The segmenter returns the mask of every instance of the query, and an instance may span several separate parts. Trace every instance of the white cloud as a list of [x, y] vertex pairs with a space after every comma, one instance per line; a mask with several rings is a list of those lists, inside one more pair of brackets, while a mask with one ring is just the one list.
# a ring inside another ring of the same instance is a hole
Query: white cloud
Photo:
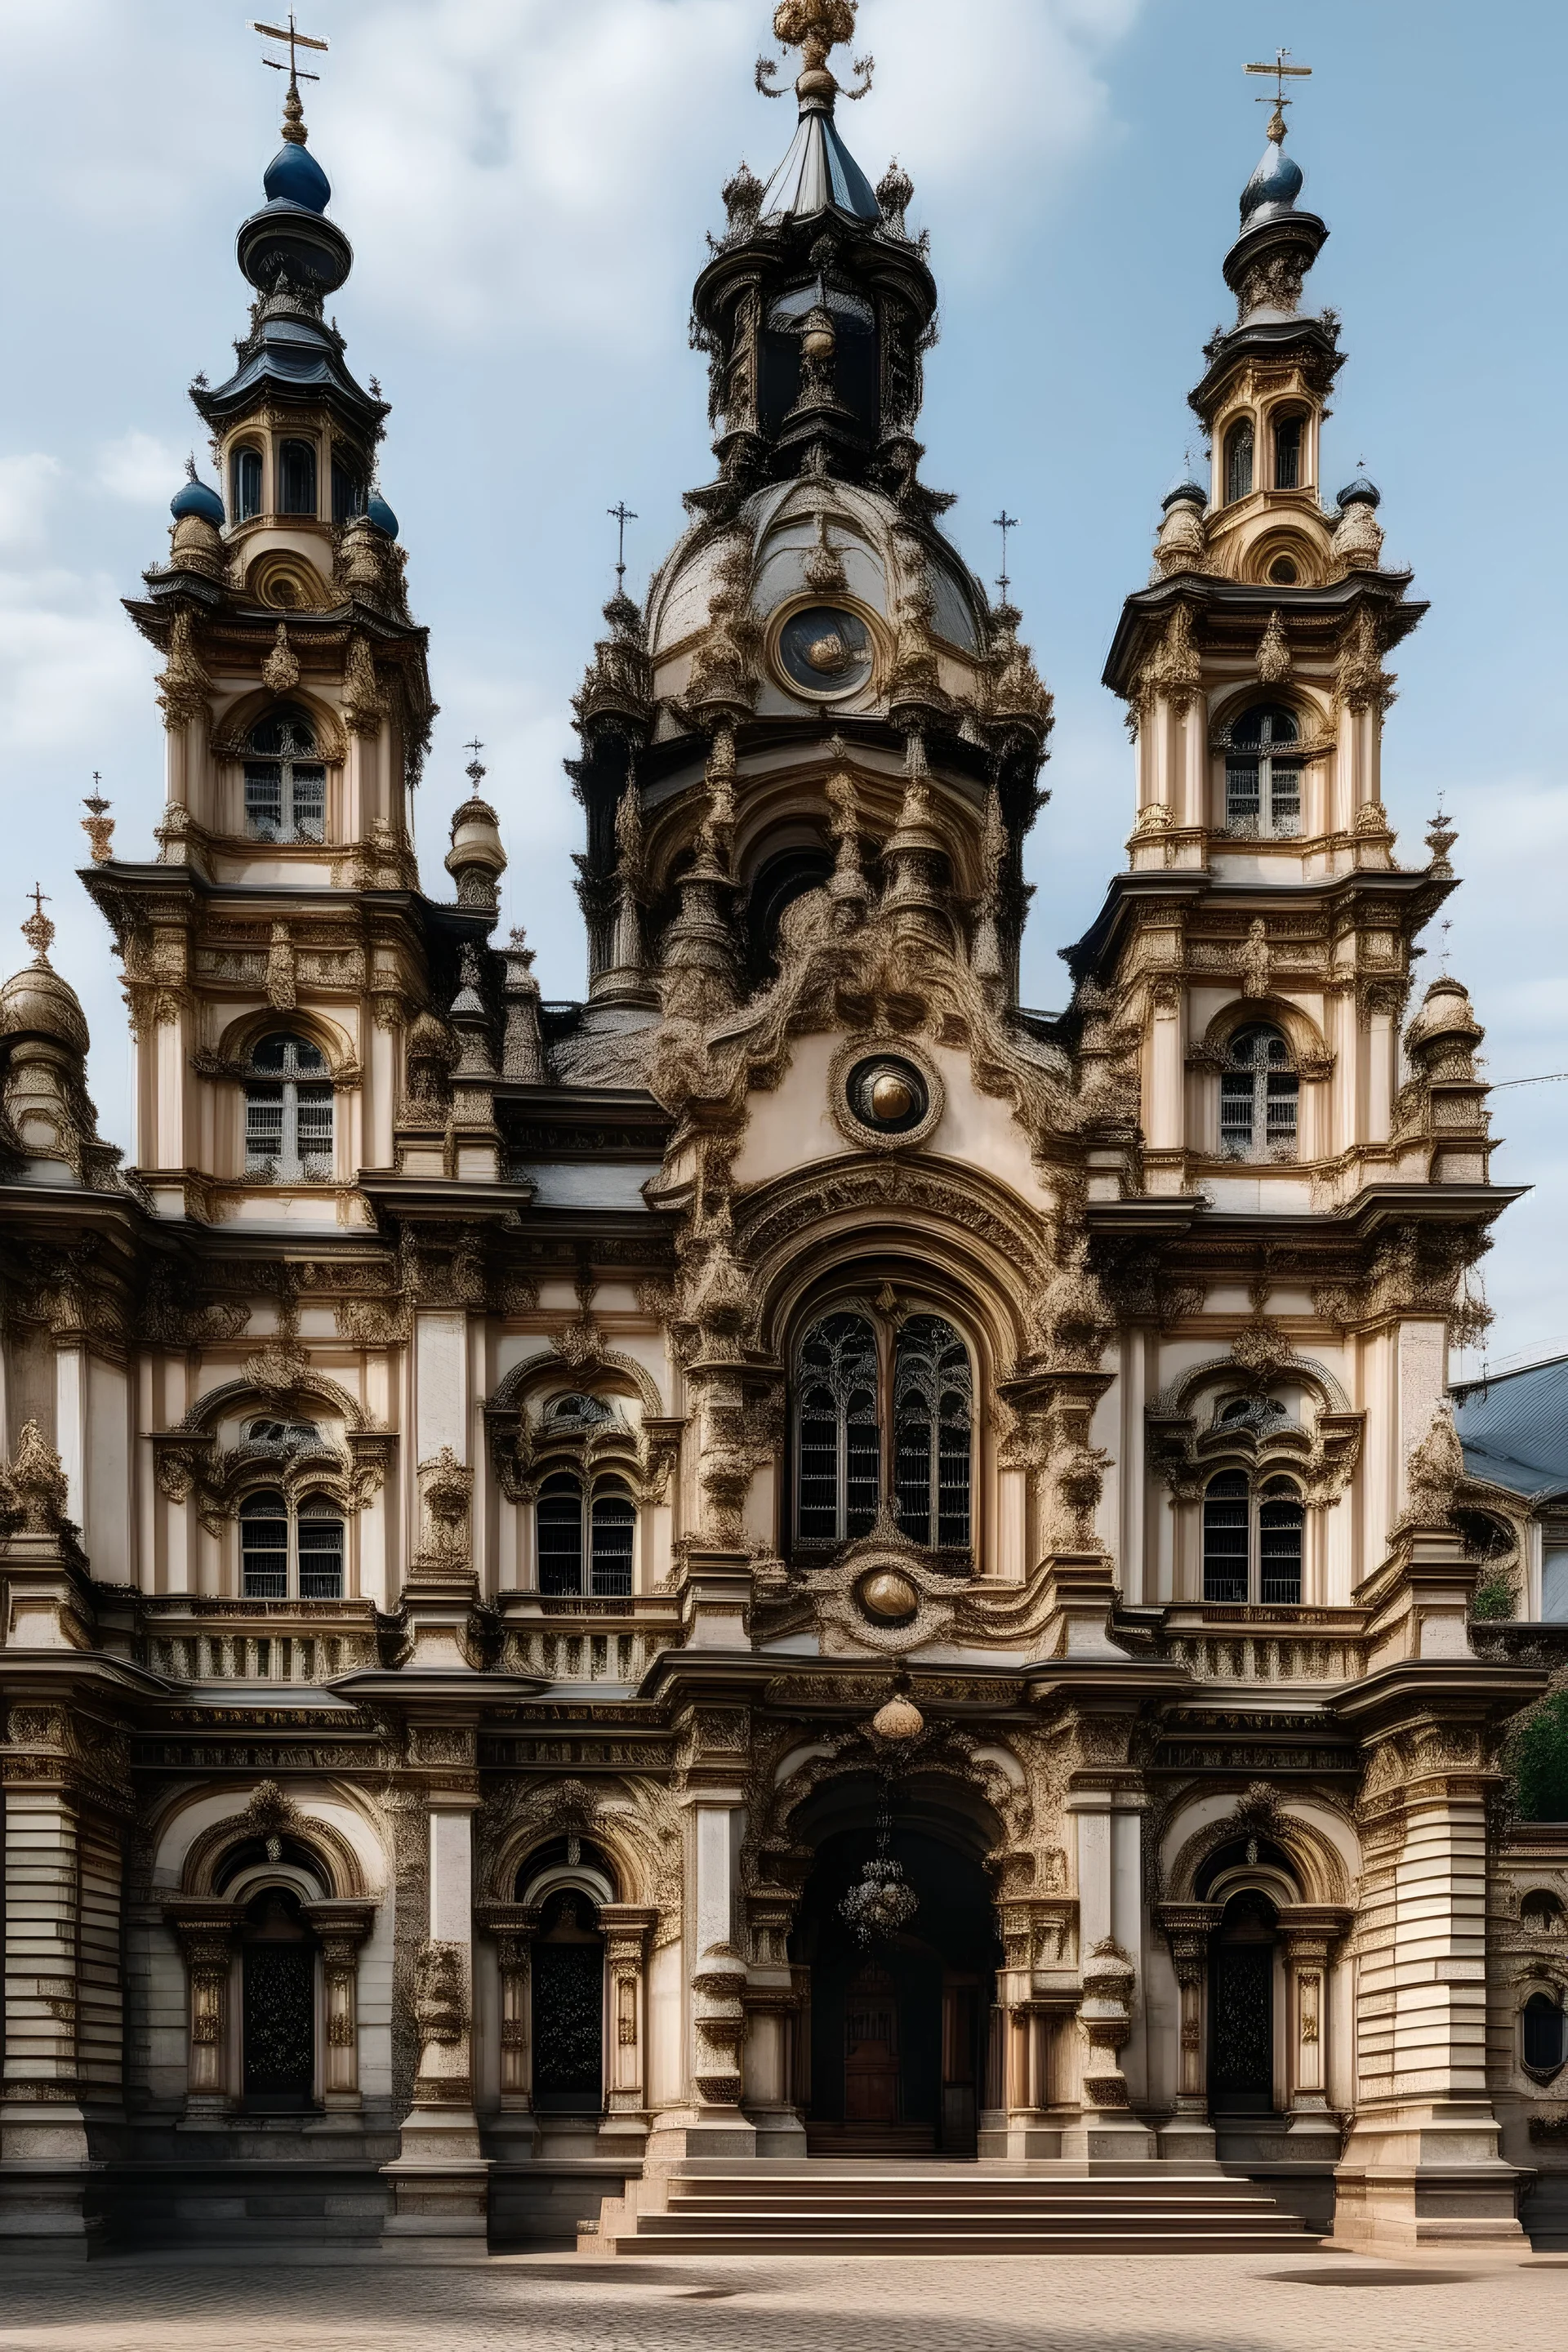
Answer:
[[163, 506], [181, 485], [186, 453], [141, 429], [132, 428], [100, 451], [97, 479], [115, 496], [135, 503]]

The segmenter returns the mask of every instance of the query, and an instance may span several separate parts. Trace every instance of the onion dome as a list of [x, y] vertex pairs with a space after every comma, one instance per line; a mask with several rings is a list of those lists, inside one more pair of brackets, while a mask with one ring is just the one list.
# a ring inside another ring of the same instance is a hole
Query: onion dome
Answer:
[[306, 131], [298, 91], [291, 86], [284, 103], [284, 146], [264, 174], [265, 207], [243, 223], [237, 234], [237, 255], [242, 273], [260, 292], [272, 292], [282, 279], [296, 292], [321, 297], [335, 291], [345, 282], [352, 266], [352, 247], [343, 231], [323, 215], [331, 190], [325, 173], [306, 151]]
[[192, 518], [221, 529], [226, 520], [223, 500], [216, 490], [198, 478], [192, 464], [187, 480], [171, 501], [170, 512], [176, 523]]
[[394, 541], [399, 537], [399, 524], [397, 516], [378, 489], [372, 490], [366, 504], [366, 519]]
[[54, 924], [43, 914], [41, 897], [36, 898], [35, 911], [21, 927], [25, 937], [36, 951], [34, 961], [0, 985], [0, 1033], [9, 1036], [37, 1035], [66, 1046], [76, 1055], [86, 1056], [90, 1038], [80, 1003], [71, 987], [47, 962], [47, 949], [56, 932]]
[[1381, 492], [1364, 473], [1359, 472], [1351, 481], [1337, 493], [1340, 509], [1360, 504], [1374, 509], [1381, 504]]
[[1162, 510], [1166, 512], [1178, 504], [1193, 504], [1205, 509], [1210, 497], [1207, 487], [1198, 482], [1190, 470], [1184, 468], [1174, 478], [1161, 499]]
[[1257, 221], [1293, 208], [1305, 179], [1300, 166], [1285, 151], [1281, 140], [1276, 142], [1271, 133], [1269, 143], [1243, 191], [1239, 204], [1240, 222], [1244, 229]]
[[331, 194], [330, 180], [301, 139], [298, 143], [287, 142], [267, 168], [263, 181], [264, 192], [269, 203], [285, 202], [320, 214], [324, 213]]

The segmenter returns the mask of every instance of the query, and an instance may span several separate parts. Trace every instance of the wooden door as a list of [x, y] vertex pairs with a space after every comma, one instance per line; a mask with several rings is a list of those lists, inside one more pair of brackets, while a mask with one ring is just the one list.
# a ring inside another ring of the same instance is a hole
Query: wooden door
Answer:
[[893, 1979], [886, 1969], [873, 1963], [863, 1968], [847, 1987], [845, 2013], [845, 2122], [895, 2123], [899, 2116], [899, 2061], [897, 2000]]

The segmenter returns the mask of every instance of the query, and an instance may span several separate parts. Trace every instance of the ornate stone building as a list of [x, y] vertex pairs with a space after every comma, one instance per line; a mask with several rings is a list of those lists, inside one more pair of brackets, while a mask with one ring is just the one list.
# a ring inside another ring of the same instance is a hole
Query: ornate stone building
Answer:
[[426, 2249], [568, 2229], [642, 2174], [645, 2214], [684, 2166], [879, 2152], [1255, 2179], [1346, 2239], [1500, 2241], [1563, 2221], [1567, 1832], [1509, 1829], [1502, 1742], [1562, 1658], [1531, 1568], [1500, 1619], [1471, 1609], [1506, 1494], [1468, 1478], [1446, 1403], [1446, 1359], [1496, 1215], [1478, 1022], [1455, 979], [1410, 996], [1415, 944], [1454, 885], [1447, 827], [1402, 863], [1379, 786], [1390, 656], [1424, 611], [1383, 552], [1372, 483], [1322, 497], [1319, 428], [1344, 354], [1301, 286], [1325, 236], [1275, 120], [1224, 270], [1237, 302], [1193, 394], [1213, 468], [1167, 494], [1150, 581], [1127, 598], [1105, 673], [1132, 736], [1129, 859], [1070, 962], [1065, 1013], [1019, 1005], [1024, 842], [1038, 814], [1052, 708], [1010, 603], [993, 604], [945, 535], [915, 433], [938, 294], [899, 168], [872, 189], [841, 140], [829, 53], [854, 30], [849, 0], [784, 0], [776, 31], [802, 52], [795, 140], [766, 187], [742, 166], [694, 294], [718, 461], [641, 608], [617, 592], [576, 701], [585, 1001], [543, 1003], [521, 933], [495, 943], [501, 843], [479, 765], [453, 819], [445, 897], [421, 886], [407, 814], [434, 711], [395, 517], [375, 484], [387, 409], [324, 314], [352, 260], [291, 90], [283, 145], [237, 247], [255, 299], [232, 373], [193, 387], [222, 488], [192, 478], [130, 618], [159, 651], [169, 796], [154, 845], [121, 844], [95, 800], [84, 878], [121, 957], [136, 1063], [134, 1166], [98, 1139], [80, 1010], [33, 918], [34, 960], [0, 992], [5, 2012], [0, 2242], [313, 2232]]

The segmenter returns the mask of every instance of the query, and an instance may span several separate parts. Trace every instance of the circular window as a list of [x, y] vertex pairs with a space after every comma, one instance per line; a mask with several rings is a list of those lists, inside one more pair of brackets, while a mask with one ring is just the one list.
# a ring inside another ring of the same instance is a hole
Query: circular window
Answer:
[[846, 1091], [852, 1112], [863, 1125], [887, 1134], [904, 1135], [919, 1126], [928, 1113], [930, 1096], [923, 1076], [913, 1064], [900, 1057], [879, 1055], [866, 1058], [850, 1069]]
[[875, 653], [869, 630], [855, 614], [840, 606], [815, 605], [791, 614], [784, 624], [778, 638], [778, 660], [790, 684], [797, 690], [815, 697], [835, 698], [858, 692], [870, 680]]
[[1268, 578], [1271, 583], [1283, 585], [1296, 584], [1299, 579], [1299, 571], [1295, 562], [1289, 556], [1282, 555], [1276, 558], [1271, 563], [1268, 570]]

